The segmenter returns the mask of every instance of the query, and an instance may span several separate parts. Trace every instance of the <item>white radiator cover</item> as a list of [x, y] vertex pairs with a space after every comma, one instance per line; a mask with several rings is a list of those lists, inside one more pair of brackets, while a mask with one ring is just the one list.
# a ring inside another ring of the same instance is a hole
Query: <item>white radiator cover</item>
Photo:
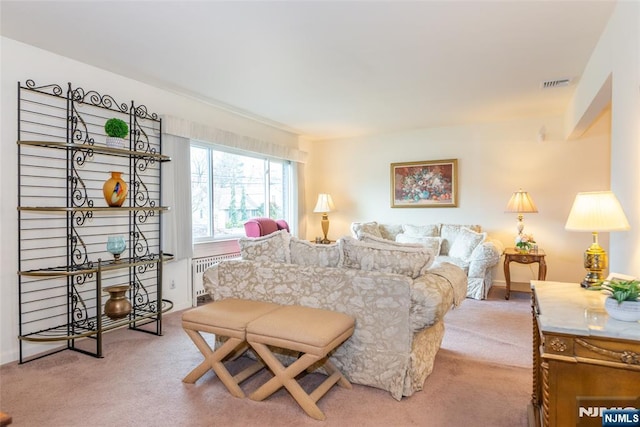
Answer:
[[207, 268], [218, 262], [225, 260], [240, 258], [240, 252], [231, 253], [195, 258], [192, 261], [192, 305], [197, 307], [197, 297], [204, 296], [206, 292], [203, 286], [203, 274]]

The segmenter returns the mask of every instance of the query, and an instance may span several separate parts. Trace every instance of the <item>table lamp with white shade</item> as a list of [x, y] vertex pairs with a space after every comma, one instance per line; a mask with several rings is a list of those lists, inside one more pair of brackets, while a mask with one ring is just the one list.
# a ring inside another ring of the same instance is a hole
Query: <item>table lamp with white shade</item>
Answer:
[[314, 213], [322, 213], [321, 225], [324, 236], [322, 243], [326, 244], [330, 242], [327, 237], [329, 228], [329, 224], [328, 213], [335, 209], [335, 207], [331, 195], [326, 193], [320, 193], [318, 196], [317, 203], [314, 209]]
[[518, 213], [517, 231], [519, 236], [523, 234], [524, 227], [523, 216], [524, 213], [537, 213], [538, 210], [531, 196], [520, 188], [519, 190], [513, 193], [506, 207], [506, 212]]
[[581, 192], [577, 194], [566, 222], [565, 229], [571, 231], [587, 231], [592, 232], [593, 242], [584, 254], [584, 267], [588, 273], [580, 284], [584, 287], [589, 287], [596, 284], [604, 279], [603, 271], [607, 268], [608, 263], [607, 252], [598, 244], [598, 232], [607, 232], [628, 230], [630, 227], [621, 205], [613, 192], [609, 191], [598, 191], [596, 192]]

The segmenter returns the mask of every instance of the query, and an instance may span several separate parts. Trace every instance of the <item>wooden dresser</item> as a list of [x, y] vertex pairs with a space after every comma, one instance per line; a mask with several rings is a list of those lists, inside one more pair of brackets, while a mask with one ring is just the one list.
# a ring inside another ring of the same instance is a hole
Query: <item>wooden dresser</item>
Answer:
[[640, 323], [618, 321], [607, 316], [603, 306], [604, 296], [598, 292], [584, 290], [579, 284], [542, 281], [532, 281], [533, 347], [533, 391], [529, 414], [529, 425], [556, 427], [575, 426], [579, 427], [602, 426], [601, 415], [594, 415], [598, 408], [625, 407], [640, 408]]

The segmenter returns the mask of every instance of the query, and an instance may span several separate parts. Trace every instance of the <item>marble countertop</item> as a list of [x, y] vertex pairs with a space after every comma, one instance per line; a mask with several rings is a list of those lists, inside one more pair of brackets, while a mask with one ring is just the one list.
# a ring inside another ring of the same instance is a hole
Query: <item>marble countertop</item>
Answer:
[[605, 295], [597, 291], [589, 291], [583, 288], [577, 283], [569, 283], [546, 281], [531, 281], [531, 287], [535, 292], [539, 310], [539, 325], [543, 332], [553, 332], [584, 336], [602, 337], [640, 341], [640, 322], [625, 322], [614, 319], [607, 315], [604, 306]]

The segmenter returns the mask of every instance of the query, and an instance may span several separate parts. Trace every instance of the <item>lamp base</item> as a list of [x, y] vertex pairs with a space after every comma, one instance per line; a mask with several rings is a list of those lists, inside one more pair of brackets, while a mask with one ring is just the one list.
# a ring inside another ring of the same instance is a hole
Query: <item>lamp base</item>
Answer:
[[603, 271], [607, 268], [608, 262], [607, 252], [597, 243], [597, 237], [596, 240], [584, 253], [584, 267], [588, 272], [581, 284], [582, 287], [587, 288], [596, 284], [604, 280], [604, 276]]
[[584, 288], [588, 288], [595, 285], [604, 280], [604, 276], [601, 271], [599, 274], [596, 272], [589, 272], [585, 277], [580, 284]]
[[327, 213], [323, 213], [321, 221], [321, 225], [324, 236], [323, 240], [322, 241], [323, 244], [326, 244], [331, 243], [330, 242], [327, 236], [328, 235], [329, 225], [329, 221]]
[[519, 213], [516, 226], [518, 232], [518, 236], [522, 235], [523, 233], [524, 228], [523, 215]]

